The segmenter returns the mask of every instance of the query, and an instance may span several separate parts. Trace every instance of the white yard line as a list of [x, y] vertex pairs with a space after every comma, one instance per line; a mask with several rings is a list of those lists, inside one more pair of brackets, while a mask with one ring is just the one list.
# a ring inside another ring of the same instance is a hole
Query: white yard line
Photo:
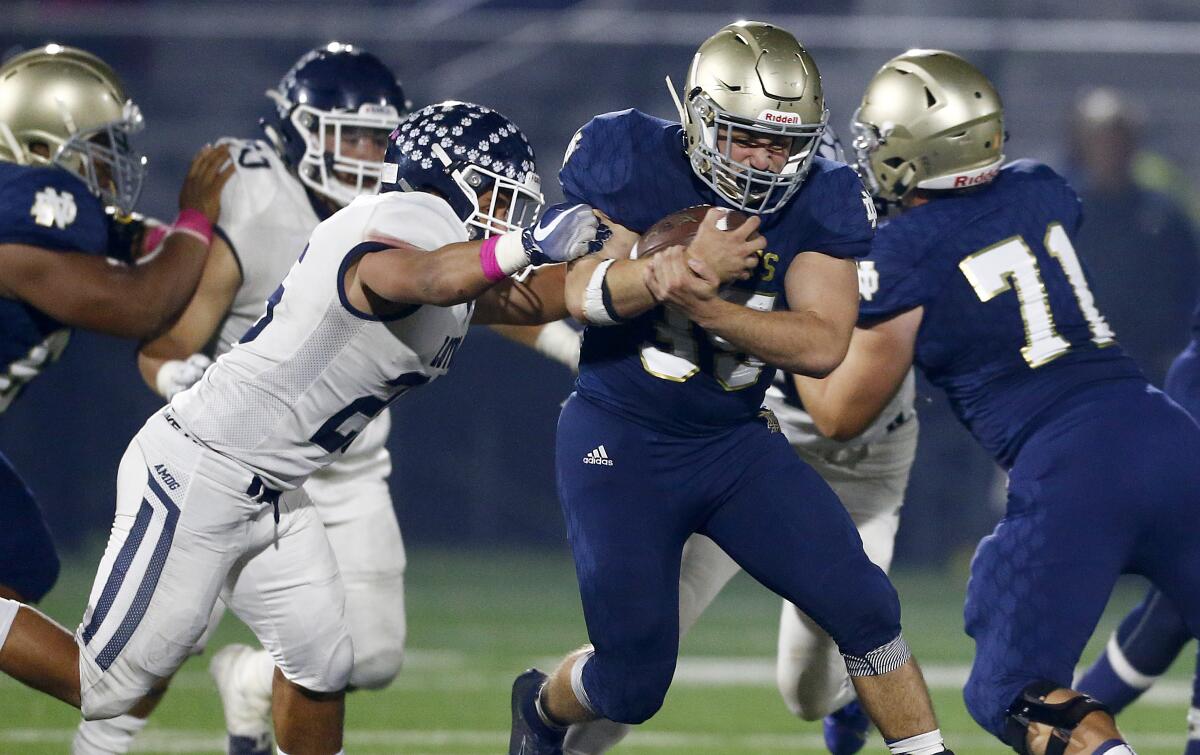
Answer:
[[[723, 735], [717, 734], [634, 731], [627, 741], [644, 748], [724, 752], [734, 749], [768, 752], [823, 748], [823, 738], [817, 734], [761, 735]], [[371, 730], [346, 732], [346, 743], [351, 747], [403, 746], [408, 747], [464, 747], [485, 748], [507, 740], [508, 731]], [[223, 736], [201, 731], [151, 727], [139, 736], [133, 752], [210, 753], [224, 748]], [[21, 744], [70, 744], [74, 735], [74, 729], [7, 729], [0, 732], [0, 743]], [[1181, 726], [1180, 732], [1169, 733], [1130, 732], [1131, 741], [1146, 747], [1171, 747], [1183, 743], [1184, 734]], [[953, 742], [960, 750], [998, 745], [997, 741], [982, 732], [956, 735]]]

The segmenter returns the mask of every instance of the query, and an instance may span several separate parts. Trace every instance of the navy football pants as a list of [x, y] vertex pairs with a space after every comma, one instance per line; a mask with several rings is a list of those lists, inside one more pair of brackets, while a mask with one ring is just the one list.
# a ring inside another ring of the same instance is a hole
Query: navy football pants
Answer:
[[32, 494], [4, 456], [0, 453], [0, 584], [15, 591], [26, 601], [37, 602], [47, 593], [56, 581], [60, 566], [50, 534], [39, 508]]
[[[678, 596], [681, 553], [685, 541], [694, 531], [709, 536], [751, 576], [804, 611], [834, 638], [843, 653], [861, 656], [894, 640], [900, 633], [900, 611], [896, 593], [884, 573], [867, 559], [852, 521], [828, 485], [794, 453], [782, 434], [772, 433], [760, 421], [750, 421], [719, 434], [697, 438], [658, 433], [573, 394], [564, 407], [557, 434], [558, 484], [590, 639], [596, 653], [584, 668], [583, 685], [593, 709], [605, 718], [624, 723], [641, 723], [658, 711], [674, 673], [678, 648]], [[587, 462], [605, 456], [612, 464]]]
[[[1126, 657], [1140, 673], [1155, 676], [1165, 671], [1192, 637], [1177, 609], [1153, 587], [1142, 602], [1122, 621], [1117, 633], [1119, 643]], [[1200, 417], [1200, 346], [1194, 338], [1174, 361], [1166, 377], [1164, 391], [1195, 418]], [[1119, 685], [1119, 689], [1109, 689], [1111, 672], [1092, 675], [1090, 671], [1080, 681], [1079, 689], [1095, 696], [1119, 713], [1130, 700], [1132, 694], [1126, 685]], [[1200, 673], [1195, 679], [1192, 701], [1193, 706], [1200, 706]]]
[[969, 713], [987, 730], [1003, 739], [1005, 711], [1028, 683], [1044, 679], [1069, 688], [1076, 663], [1102, 612], [1117, 577], [1124, 572], [1146, 575], [1180, 610], [1192, 636], [1200, 635], [1200, 464], [1200, 430], [1186, 413], [1159, 391], [1140, 381], [1124, 381], [1083, 391], [1025, 442], [1010, 472], [1007, 512], [992, 534], [981, 541], [973, 561], [965, 611], [967, 633], [976, 640], [976, 657], [964, 694]]

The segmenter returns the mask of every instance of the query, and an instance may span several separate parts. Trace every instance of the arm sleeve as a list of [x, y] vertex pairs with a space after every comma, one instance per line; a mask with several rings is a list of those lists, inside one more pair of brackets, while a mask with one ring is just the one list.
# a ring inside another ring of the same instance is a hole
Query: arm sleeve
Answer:
[[869, 253], [876, 226], [876, 215], [874, 202], [855, 172], [846, 165], [839, 165], [831, 170], [823, 170], [817, 173], [819, 183], [808, 191], [814, 196], [812, 214], [817, 221], [818, 230], [806, 245], [807, 249], [819, 251], [840, 258], [863, 258]]
[[869, 256], [859, 261], [861, 297], [859, 315], [860, 325], [876, 322], [923, 304], [928, 300], [934, 277], [923, 267], [924, 249], [918, 244], [909, 243], [912, 232], [897, 220], [883, 226], [875, 237]]

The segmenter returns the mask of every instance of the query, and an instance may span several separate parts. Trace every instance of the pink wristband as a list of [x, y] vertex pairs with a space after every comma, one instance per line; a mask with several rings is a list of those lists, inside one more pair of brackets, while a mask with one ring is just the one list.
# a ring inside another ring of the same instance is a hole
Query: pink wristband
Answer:
[[504, 279], [508, 276], [501, 268], [496, 258], [496, 247], [500, 237], [497, 235], [492, 235], [483, 242], [480, 251], [480, 260], [482, 271], [486, 279], [491, 282], [496, 282]]
[[170, 233], [182, 232], [192, 236], [207, 246], [211, 243], [213, 233], [212, 224], [204, 214], [196, 209], [186, 208], [180, 211], [172, 226]]
[[144, 237], [142, 255], [148, 254], [157, 249], [162, 243], [170, 231], [172, 227], [164, 225], [156, 225], [147, 228]]

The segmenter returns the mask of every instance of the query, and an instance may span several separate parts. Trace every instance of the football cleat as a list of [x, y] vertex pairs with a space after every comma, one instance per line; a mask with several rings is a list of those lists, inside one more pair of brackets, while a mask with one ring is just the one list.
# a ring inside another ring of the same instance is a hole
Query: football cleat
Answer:
[[239, 667], [245, 658], [258, 651], [246, 645], [233, 644], [223, 648], [215, 654], [209, 666], [209, 670], [216, 683], [223, 707], [227, 733], [227, 755], [272, 755], [272, 736], [271, 699], [269, 695], [265, 698], [248, 690], [242, 681], [243, 675]]
[[513, 683], [511, 699], [512, 723], [508, 754], [513, 755], [563, 755], [563, 745], [566, 729], [554, 730], [541, 721], [536, 712], [535, 700], [547, 678], [546, 674], [536, 669], [529, 669], [517, 677]]
[[871, 723], [856, 699], [823, 719], [824, 738], [827, 748], [832, 755], [853, 755], [863, 749], [866, 744]]

